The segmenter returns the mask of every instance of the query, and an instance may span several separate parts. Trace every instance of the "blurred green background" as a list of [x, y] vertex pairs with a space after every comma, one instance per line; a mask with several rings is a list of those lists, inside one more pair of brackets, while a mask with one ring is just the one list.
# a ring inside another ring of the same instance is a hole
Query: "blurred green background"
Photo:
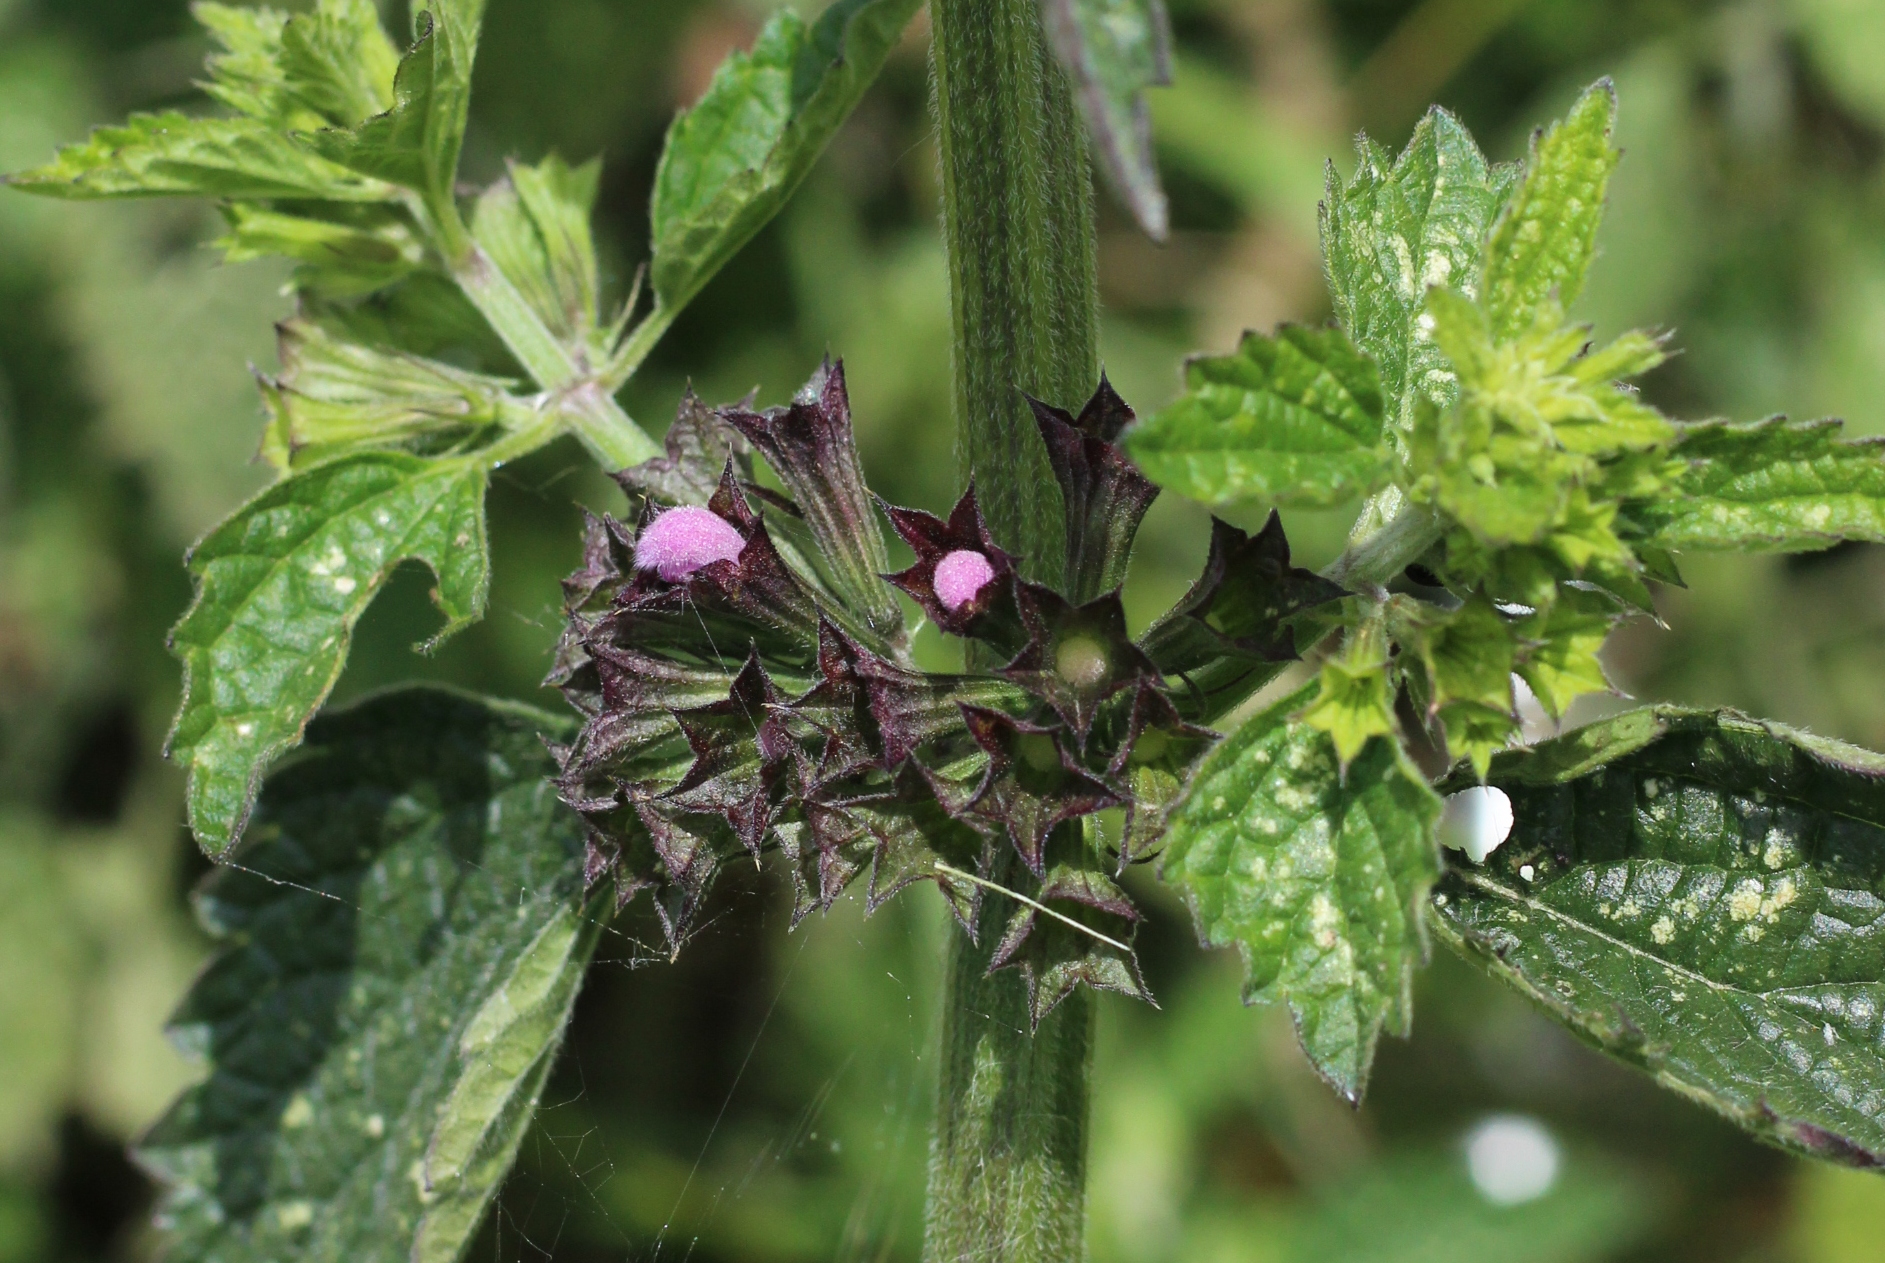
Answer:
[[[1101, 248], [1108, 371], [1142, 411], [1170, 398], [1185, 351], [1228, 348], [1239, 329], [1326, 317], [1314, 231], [1325, 157], [1345, 170], [1358, 127], [1397, 145], [1429, 99], [1451, 105], [1500, 158], [1598, 74], [1618, 80], [1624, 160], [1582, 315], [1608, 333], [1643, 322], [1672, 328], [1683, 353], [1645, 387], [1678, 416], [1842, 415], [1857, 433], [1885, 434], [1885, 0], [1174, 0], [1179, 82], [1154, 102], [1176, 231], [1155, 248], [1103, 198]], [[180, 777], [158, 755], [178, 687], [162, 638], [188, 597], [183, 548], [263, 480], [251, 366], [273, 366], [270, 322], [286, 314], [279, 269], [217, 265], [215, 211], [202, 205], [63, 206], [0, 192], [0, 1162], [0, 1262], [150, 1257], [150, 1190], [123, 1147], [193, 1072], [161, 1039], [160, 1024], [204, 954], [186, 899], [205, 866], [180, 825]], [[1415, 1038], [1385, 1044], [1367, 1107], [1352, 1113], [1312, 1078], [1281, 1015], [1238, 1006], [1236, 962], [1200, 954], [1179, 908], [1141, 880], [1153, 918], [1141, 939], [1159, 1011], [1103, 997], [1090, 1194], [1094, 1262], [1742, 1260], [1853, 1263], [1885, 1256], [1885, 1181], [1783, 1158], [1580, 1047], [1517, 1000], [1444, 958], [1422, 978]], [[472, 1258], [764, 1262], [917, 1258], [942, 913], [926, 890], [865, 921], [854, 901], [790, 934], [777, 874], [736, 875], [677, 965], [659, 958], [650, 926], [630, 914], [608, 939], [538, 1122]], [[947, 310], [921, 22], [792, 206], [700, 297], [623, 400], [657, 430], [689, 380], [708, 399], [785, 398], [827, 350], [846, 356], [867, 469], [887, 498], [939, 510], [954, 497]], [[766, 16], [766, 0], [491, 0], [467, 157], [469, 177], [489, 178], [507, 155], [605, 156], [600, 238], [618, 289], [643, 257], [646, 196], [665, 123]], [[1685, 560], [1690, 588], [1659, 593], [1666, 623], [1625, 627], [1608, 655], [1618, 687], [1638, 697], [1724, 703], [1885, 748], [1885, 548], [1855, 547], [1794, 559]], [[492, 498], [495, 575], [490, 618], [427, 660], [409, 651], [434, 625], [423, 572], [404, 573], [364, 622], [342, 696], [417, 674], [557, 706], [538, 686], [557, 627], [557, 578], [576, 562], [578, 505], [619, 508], [614, 490], [565, 445], [502, 472]], [[180, 0], [0, 0], [0, 169], [19, 169], [130, 109], [202, 103], [190, 84], [207, 49]], [[1204, 513], [1162, 502], [1143, 533], [1128, 596], [1139, 625], [1183, 590], [1204, 552]], [[1289, 519], [1300, 554], [1326, 560], [1347, 523], [1336, 512]]]

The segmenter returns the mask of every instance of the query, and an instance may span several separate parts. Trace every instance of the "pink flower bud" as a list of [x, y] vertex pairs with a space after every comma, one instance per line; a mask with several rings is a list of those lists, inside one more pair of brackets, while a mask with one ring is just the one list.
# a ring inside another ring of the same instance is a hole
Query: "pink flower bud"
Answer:
[[933, 588], [937, 599], [944, 608], [952, 613], [972, 601], [994, 577], [994, 571], [987, 557], [978, 551], [959, 549], [946, 554], [937, 562], [933, 577]]
[[638, 569], [655, 571], [663, 581], [678, 582], [712, 562], [737, 558], [746, 542], [736, 527], [704, 507], [681, 506], [663, 511], [642, 530], [635, 547], [635, 564]]

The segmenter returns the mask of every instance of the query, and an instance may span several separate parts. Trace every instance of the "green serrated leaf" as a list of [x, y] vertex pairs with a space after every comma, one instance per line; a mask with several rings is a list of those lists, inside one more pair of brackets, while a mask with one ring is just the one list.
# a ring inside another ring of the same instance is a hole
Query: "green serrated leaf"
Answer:
[[1451, 403], [1455, 389], [1452, 369], [1443, 354], [1419, 329], [1426, 291], [1437, 284], [1471, 295], [1479, 291], [1482, 244], [1513, 183], [1516, 168], [1490, 166], [1465, 128], [1452, 114], [1435, 106], [1421, 121], [1392, 165], [1376, 145], [1363, 140], [1357, 174], [1344, 186], [1331, 165], [1321, 219], [1324, 265], [1337, 316], [1353, 341], [1379, 365], [1391, 426], [1402, 431], [1411, 426], [1416, 396], [1444, 407]]
[[1329, 734], [1341, 768], [1346, 768], [1375, 737], [1397, 735], [1399, 727], [1394, 707], [1395, 689], [1391, 678], [1387, 644], [1382, 626], [1372, 622], [1352, 631], [1341, 653], [1325, 659], [1318, 674], [1315, 696], [1296, 718], [1305, 725]]
[[1248, 721], [1207, 756], [1170, 820], [1160, 875], [1183, 893], [1208, 946], [1237, 946], [1247, 964], [1246, 1000], [1287, 1003], [1304, 1048], [1320, 1073], [1350, 1100], [1360, 1100], [1380, 1030], [1404, 1034], [1410, 1022], [1412, 971], [1427, 953], [1422, 910], [1440, 864], [1434, 833], [1441, 802], [1391, 740], [1376, 740], [1343, 772], [1327, 735], [1291, 719], [1312, 697], [1307, 688]]
[[278, 126], [304, 130], [318, 129], [326, 120], [289, 100], [280, 61], [283, 33], [290, 15], [279, 10], [223, 4], [202, 0], [190, 7], [193, 15], [223, 49], [208, 56], [206, 65], [211, 77], [199, 85], [213, 98], [244, 115]]
[[1578, 696], [1612, 690], [1598, 655], [1612, 627], [1620, 620], [1621, 611], [1614, 602], [1596, 593], [1566, 587], [1548, 609], [1537, 612], [1522, 628], [1522, 634], [1529, 642], [1515, 669], [1550, 716], [1558, 719]]
[[1382, 484], [1390, 469], [1390, 453], [1383, 440], [1383, 402], [1376, 370], [1339, 329], [1285, 325], [1272, 338], [1248, 332], [1235, 355], [1193, 358], [1186, 366], [1186, 391], [1176, 402], [1128, 431], [1122, 440], [1131, 456], [1153, 480], [1191, 498], [1217, 503], [1256, 498], [1286, 505], [1325, 506], [1355, 499]]
[[313, 12], [292, 17], [282, 30], [280, 63], [288, 92], [335, 125], [353, 127], [395, 106], [394, 85], [399, 56], [381, 25], [378, 7], [374, 0], [320, 0]]
[[416, 41], [397, 67], [392, 108], [351, 128], [325, 131], [310, 136], [310, 143], [332, 161], [364, 175], [421, 192], [434, 208], [450, 208], [468, 111], [473, 63], [480, 32], [484, 0], [428, 0], [415, 14]]
[[74, 199], [93, 199], [163, 195], [193, 195], [237, 199], [303, 199], [337, 201], [384, 201], [397, 192], [387, 184], [331, 162], [268, 124], [249, 118], [209, 119], [170, 113], [132, 115], [123, 126], [97, 128], [85, 143], [62, 148], [49, 165], [7, 176], [7, 183], [28, 192]]
[[583, 824], [558, 801], [540, 736], [565, 729], [565, 722], [524, 708], [431, 688], [403, 688], [315, 722], [306, 752], [269, 779], [248, 838], [198, 899], [205, 926], [225, 943], [173, 1018], [173, 1035], [209, 1059], [209, 1077], [185, 1093], [140, 1143], [139, 1158], [169, 1186], [160, 1213], [172, 1257], [225, 1260], [421, 1260], [440, 1263], [458, 1258], [511, 1161], [550, 1067], [602, 922], [583, 905]]
[[1885, 1159], [1885, 1060], [1879, 1039], [1885, 1018], [1885, 905], [1876, 894], [1885, 878], [1885, 756], [1724, 711], [1647, 707], [1495, 761], [1490, 780], [1510, 796], [1517, 821], [1509, 839], [1481, 868], [1456, 858], [1434, 899], [1443, 936], [1469, 958], [1522, 991], [1582, 1036], [1770, 1142], [1821, 1158], [1876, 1168]]
[[1168, 206], [1158, 178], [1145, 90], [1172, 83], [1171, 30], [1163, 0], [1043, 0], [1043, 15], [1050, 42], [1074, 81], [1082, 114], [1101, 167], [1144, 231], [1162, 242], [1168, 230]]
[[1679, 550], [1798, 551], [1822, 548], [1843, 539], [1885, 540], [1885, 439], [1840, 440], [1842, 423], [1833, 419], [1796, 423], [1775, 417], [1747, 424], [1718, 422], [1684, 426], [1671, 455], [1685, 466], [1674, 479], [1673, 492], [1630, 505], [1626, 515], [1640, 526], [1651, 546]]
[[1532, 326], [1542, 305], [1554, 298], [1560, 308], [1569, 309], [1579, 294], [1595, 252], [1595, 241], [1609, 179], [1620, 155], [1610, 141], [1616, 110], [1615, 88], [1606, 78], [1584, 91], [1563, 120], [1535, 135], [1522, 179], [1492, 230], [1486, 246], [1482, 300], [1497, 340], [1512, 339]]
[[837, 0], [810, 26], [788, 9], [769, 20], [751, 51], [734, 52], [717, 72], [705, 96], [671, 125], [656, 178], [652, 201], [652, 282], [657, 301], [668, 311], [678, 310], [785, 202], [873, 80], [921, 0]]
[[560, 342], [586, 351], [599, 362], [610, 349], [597, 340], [599, 317], [596, 257], [590, 222], [601, 169], [597, 160], [572, 168], [553, 155], [535, 167], [512, 162], [507, 178], [491, 186], [479, 199], [472, 226], [473, 236]]
[[199, 584], [196, 598], [171, 635], [172, 650], [184, 663], [184, 695], [168, 751], [188, 771], [187, 809], [199, 842], [212, 855], [223, 853], [241, 834], [267, 763], [293, 745], [340, 675], [354, 625], [399, 561], [413, 557], [428, 564], [439, 580], [433, 597], [448, 620], [432, 644], [482, 616], [488, 582], [484, 513], [485, 467], [471, 460], [429, 460], [400, 453], [379, 452], [344, 457], [278, 483], [249, 502], [194, 546], [188, 563]]

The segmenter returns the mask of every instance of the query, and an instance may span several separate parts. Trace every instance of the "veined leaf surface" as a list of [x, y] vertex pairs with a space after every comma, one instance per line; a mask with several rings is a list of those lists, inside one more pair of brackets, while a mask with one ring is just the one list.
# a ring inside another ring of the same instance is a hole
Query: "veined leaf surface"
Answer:
[[1286, 1002], [1303, 1046], [1320, 1073], [1350, 1100], [1360, 1100], [1380, 1030], [1404, 1033], [1410, 1028], [1412, 970], [1427, 954], [1422, 919], [1426, 895], [1440, 868], [1434, 832], [1440, 801], [1391, 739], [1373, 739], [1343, 772], [1328, 734], [1291, 718], [1314, 698], [1314, 684], [1249, 720], [1208, 754], [1170, 818], [1160, 873], [1186, 897], [1206, 946], [1236, 946], [1247, 963], [1246, 1002]]
[[338, 459], [267, 488], [197, 544], [188, 563], [199, 584], [196, 599], [172, 633], [171, 646], [185, 666], [184, 696], [170, 742], [170, 753], [188, 772], [188, 814], [201, 846], [215, 855], [239, 837], [267, 763], [299, 741], [305, 725], [332, 689], [344, 664], [353, 627], [399, 560], [416, 557], [439, 577], [434, 597], [448, 621], [439, 638], [482, 616], [488, 582], [484, 511], [485, 467], [470, 460], [430, 460], [401, 453], [373, 452]]
[[1648, 707], [1495, 760], [1489, 780], [1510, 795], [1517, 820], [1509, 840], [1480, 867], [1456, 856], [1433, 899], [1442, 936], [1594, 1044], [1653, 1073], [1659, 1081], [1772, 1142], [1810, 1155], [1863, 1166], [1885, 1164], [1885, 861], [1885, 756], [1724, 711]]
[[921, 0], [837, 0], [810, 26], [789, 9], [779, 12], [767, 24], [750, 52], [736, 52], [721, 66], [705, 96], [672, 124], [656, 177], [652, 203], [653, 255], [651, 273], [656, 298], [666, 310], [677, 310], [779, 210], [869, 86]]
[[169, 1185], [160, 1213], [173, 1257], [243, 1263], [289, 1259], [444, 1263], [458, 1257], [512, 1159], [556, 1050], [602, 924], [583, 906], [582, 823], [557, 800], [540, 736], [565, 724], [534, 711], [433, 688], [405, 688], [316, 721], [306, 752], [272, 776], [236, 862], [210, 879], [198, 902], [204, 923], [225, 945], [194, 986], [173, 1021], [173, 1034], [209, 1059], [208, 1079], [187, 1091], [141, 1142], [139, 1158]]
[[1259, 499], [1287, 505], [1324, 506], [1358, 498], [1378, 487], [1389, 471], [1389, 452], [1383, 441], [1383, 401], [1376, 367], [1355, 349], [1341, 330], [1284, 325], [1273, 338], [1249, 332], [1233, 355], [1195, 358], [1186, 365], [1187, 392], [1161, 412], [1127, 431], [1123, 441], [1130, 455], [1153, 480], [1188, 497], [1214, 503]]

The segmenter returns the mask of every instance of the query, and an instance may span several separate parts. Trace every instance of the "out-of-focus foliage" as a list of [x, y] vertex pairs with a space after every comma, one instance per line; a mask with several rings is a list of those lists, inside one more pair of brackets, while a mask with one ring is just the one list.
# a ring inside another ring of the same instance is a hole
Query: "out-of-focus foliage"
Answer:
[[[1169, 245], [1154, 248], [1101, 190], [1108, 374], [1144, 416], [1174, 398], [1185, 351], [1229, 355], [1243, 330], [1324, 319], [1315, 212], [1327, 156], [1350, 178], [1357, 126], [1397, 151], [1430, 100], [1455, 111], [1498, 161], [1524, 153], [1528, 121], [1561, 115], [1581, 84], [1616, 78], [1620, 162], [1590, 279], [1572, 312], [1604, 339], [1651, 321], [1671, 327], [1677, 356], [1642, 380], [1645, 399], [1680, 419], [1843, 416], [1852, 437], [1885, 434], [1885, 5], [1877, 0], [1185, 0], [1173, 3], [1175, 85], [1148, 94], [1172, 224]], [[189, 598], [182, 548], [264, 481], [261, 408], [246, 366], [274, 373], [283, 264], [218, 265], [207, 243], [233, 230], [213, 214], [176, 205], [66, 206], [0, 193], [0, 1261], [144, 1257], [148, 1187], [121, 1149], [192, 1073], [157, 1031], [206, 949], [183, 900], [198, 865], [180, 828], [182, 778], [156, 756], [179, 684], [161, 641]], [[1314, 1079], [1279, 1012], [1240, 1009], [1236, 963], [1197, 950], [1182, 908], [1129, 876], [1152, 916], [1139, 941], [1160, 1012], [1104, 1003], [1090, 1202], [1095, 1263], [1477, 1258], [1857, 1261], [1874, 1257], [1885, 1222], [1885, 1181], [1793, 1163], [1578, 1046], [1522, 1004], [1445, 959], [1424, 976], [1414, 1038], [1383, 1041], [1366, 1110], [1354, 1115]], [[947, 913], [927, 899], [864, 920], [852, 900], [790, 934], [784, 875], [747, 873], [707, 909], [690, 952], [669, 966], [652, 922], [613, 927], [515, 1174], [472, 1250], [483, 1259], [913, 1260], [919, 1239], [933, 1001]], [[947, 307], [921, 44], [907, 40], [783, 215], [698, 296], [622, 399], [633, 416], [658, 429], [689, 380], [708, 401], [784, 401], [827, 349], [844, 355], [867, 473], [887, 499], [941, 511], [954, 499]], [[495, 180], [506, 159], [605, 157], [596, 247], [617, 302], [640, 262], [660, 135], [732, 46], [750, 44], [775, 6], [767, 0], [490, 0], [465, 160], [469, 178]], [[1885, 730], [1885, 548], [1783, 558], [1684, 558], [1692, 588], [1655, 590], [1667, 627], [1626, 625], [1605, 654], [1613, 679], [1642, 698], [1734, 706], [1878, 748]], [[490, 616], [427, 659], [410, 651], [440, 627], [423, 568], [405, 569], [360, 624], [339, 698], [416, 674], [557, 707], [538, 687], [559, 622], [556, 579], [575, 565], [580, 504], [621, 507], [573, 449], [546, 452], [493, 478]], [[204, 53], [181, 0], [0, 0], [0, 170], [36, 165], [99, 119], [210, 105], [191, 85]], [[1204, 511], [1165, 496], [1147, 517], [1127, 594], [1135, 631], [1180, 594], [1204, 557]], [[1478, 1124], [1493, 1113], [1536, 1117], [1557, 1147], [1554, 1178], [1532, 1200], [1495, 1205], [1505, 1189]], [[1299, 561], [1319, 565], [1338, 549], [1348, 509], [1289, 511]], [[1419, 1218], [1421, 1248], [1386, 1254], [1366, 1233], [1390, 1203]], [[1231, 511], [1254, 531], [1268, 505]]]

